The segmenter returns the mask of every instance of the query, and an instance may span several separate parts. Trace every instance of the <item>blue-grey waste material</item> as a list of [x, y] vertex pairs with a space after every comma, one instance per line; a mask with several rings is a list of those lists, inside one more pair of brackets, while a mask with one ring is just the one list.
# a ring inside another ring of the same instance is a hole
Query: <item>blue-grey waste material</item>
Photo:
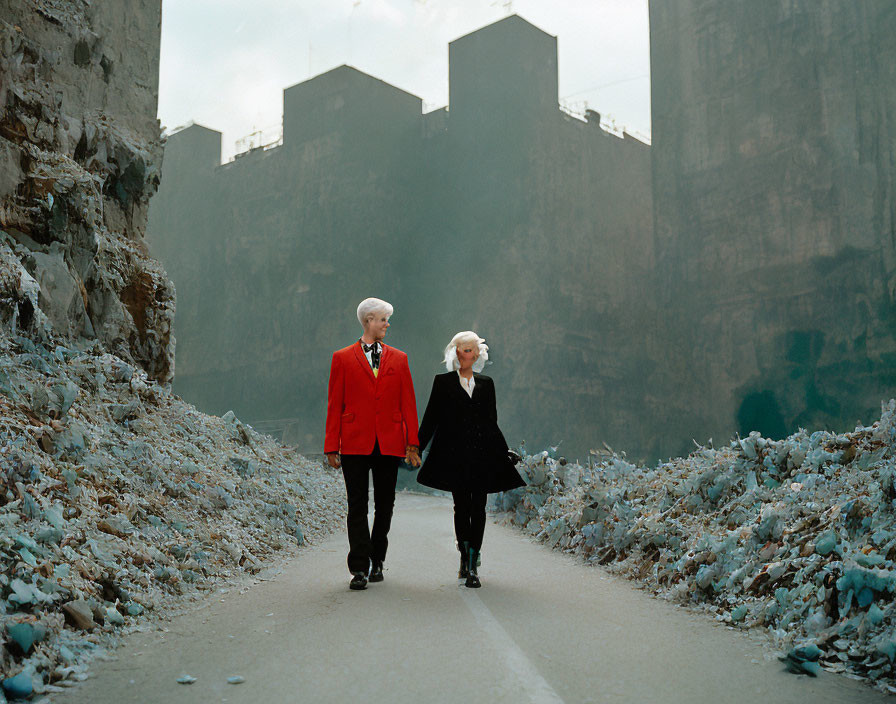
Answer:
[[0, 620], [0, 630], [14, 646], [3, 659], [0, 673], [7, 696], [46, 695], [87, 677], [90, 660], [113, 647], [124, 633], [152, 628], [154, 621], [245, 574], [253, 574], [306, 543], [313, 544], [343, 524], [345, 501], [341, 476], [242, 423], [232, 412], [221, 418], [202, 414], [133, 365], [89, 341], [77, 343], [52, 336], [26, 338], [0, 326]]
[[593, 450], [587, 462], [568, 462], [551, 451], [526, 455], [518, 465], [529, 486], [496, 496], [491, 504], [504, 522], [521, 528], [556, 549], [574, 554], [633, 580], [659, 596], [706, 610], [720, 621], [739, 628], [766, 628], [782, 655], [814, 646], [820, 650], [816, 661], [793, 655], [789, 661], [817, 663], [820, 668], [867, 681], [887, 691], [895, 691], [896, 626], [896, 399], [882, 403], [880, 420], [845, 433], [802, 430], [778, 442], [753, 433], [719, 448], [699, 445], [690, 455], [647, 466], [630, 463], [622, 453]]

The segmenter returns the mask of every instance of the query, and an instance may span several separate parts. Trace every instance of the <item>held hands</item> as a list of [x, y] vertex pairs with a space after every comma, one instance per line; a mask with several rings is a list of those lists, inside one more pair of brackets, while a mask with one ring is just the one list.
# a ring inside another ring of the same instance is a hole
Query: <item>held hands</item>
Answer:
[[408, 445], [406, 449], [406, 454], [405, 461], [411, 466], [415, 468], [420, 467], [422, 463], [419, 454], [419, 450], [416, 446]]
[[330, 467], [337, 469], [341, 468], [341, 463], [339, 454], [334, 452], [335, 453], [326, 453], [327, 461]]

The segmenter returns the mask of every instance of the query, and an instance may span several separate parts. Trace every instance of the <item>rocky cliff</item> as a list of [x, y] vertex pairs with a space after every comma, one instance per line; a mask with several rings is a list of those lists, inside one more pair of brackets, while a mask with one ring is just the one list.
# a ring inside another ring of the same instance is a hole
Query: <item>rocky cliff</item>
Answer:
[[731, 3], [684, 0], [650, 3], [653, 188], [659, 301], [667, 317], [669, 357], [665, 423], [683, 437], [726, 437], [733, 429], [780, 438], [802, 426], [846, 429], [875, 416], [879, 402], [896, 389], [896, 65], [896, 6], [884, 0]]
[[175, 290], [159, 264], [147, 256], [144, 235], [149, 199], [158, 186], [162, 147], [156, 113], [161, 6], [159, 0], [125, 4], [36, 0], [32, 2], [0, 1], [0, 319], [11, 329], [47, 338], [100, 341], [108, 350], [143, 367], [152, 379], [168, 383], [174, 372], [174, 341], [171, 335]]

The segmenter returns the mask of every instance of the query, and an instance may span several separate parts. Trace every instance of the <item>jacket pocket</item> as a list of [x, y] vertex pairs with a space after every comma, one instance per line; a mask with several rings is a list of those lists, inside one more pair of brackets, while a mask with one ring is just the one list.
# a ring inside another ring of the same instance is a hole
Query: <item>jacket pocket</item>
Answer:
[[344, 423], [352, 422], [355, 418], [355, 414], [353, 413], [344, 413], [341, 418]]
[[401, 422], [403, 419], [402, 415], [400, 412], [397, 412], [393, 413], [393, 421], [396, 422]]

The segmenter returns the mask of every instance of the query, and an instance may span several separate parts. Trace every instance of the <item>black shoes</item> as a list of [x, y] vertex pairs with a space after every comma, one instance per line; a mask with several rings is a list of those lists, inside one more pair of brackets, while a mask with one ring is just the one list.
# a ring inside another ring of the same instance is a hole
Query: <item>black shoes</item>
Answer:
[[468, 548], [468, 568], [466, 577], [465, 586], [469, 588], [477, 588], [481, 587], [481, 583], [478, 577], [479, 551], [473, 548]]
[[368, 574], [364, 572], [353, 572], [349, 587], [353, 590], [363, 590], [367, 588], [368, 581], [372, 583], [384, 581], [383, 570], [383, 561], [374, 559], [371, 562], [371, 566]]
[[351, 590], [365, 590], [367, 587], [367, 579], [366, 575], [362, 572], [354, 572], [351, 580], [349, 585]]
[[468, 575], [468, 556], [467, 551], [462, 546], [460, 549], [460, 564], [458, 574], [458, 579], [466, 579]]

